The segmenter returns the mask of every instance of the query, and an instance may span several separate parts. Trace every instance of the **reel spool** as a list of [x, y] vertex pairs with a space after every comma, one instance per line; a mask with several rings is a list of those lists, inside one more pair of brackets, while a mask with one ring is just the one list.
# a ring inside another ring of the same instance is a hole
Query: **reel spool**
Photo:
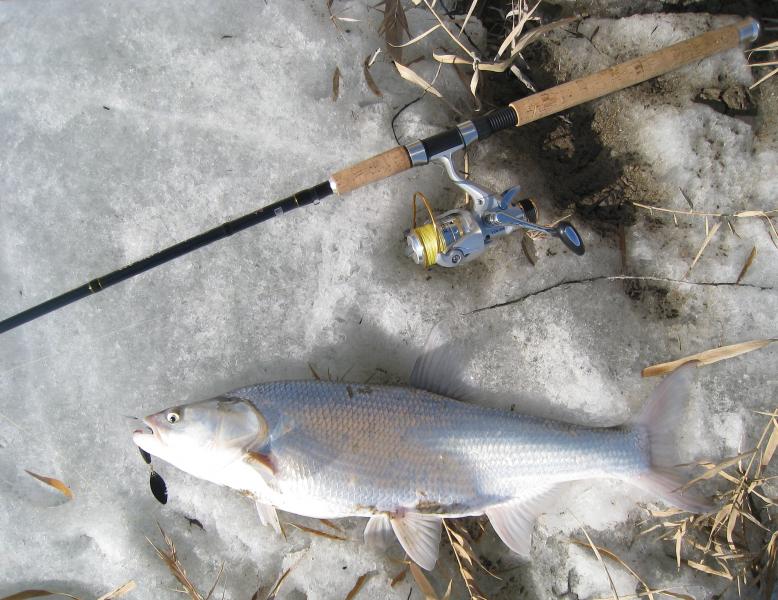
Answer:
[[[450, 153], [433, 158], [444, 166], [450, 179], [470, 197], [468, 207], [452, 210], [435, 216], [426, 197], [420, 191], [414, 194], [412, 202], [412, 226], [405, 232], [406, 242], [406, 254], [417, 264], [430, 268], [435, 264], [445, 267], [454, 267], [468, 262], [481, 254], [494, 239], [511, 233], [519, 229], [528, 230], [530, 235], [548, 235], [559, 238], [575, 255], [583, 255], [585, 250], [582, 238], [572, 224], [564, 220], [548, 226], [538, 225], [538, 211], [532, 199], [517, 199], [521, 186], [513, 186], [500, 194], [494, 193], [469, 180], [465, 180], [454, 168]], [[417, 197], [421, 199], [429, 217], [421, 226], [416, 223]]]

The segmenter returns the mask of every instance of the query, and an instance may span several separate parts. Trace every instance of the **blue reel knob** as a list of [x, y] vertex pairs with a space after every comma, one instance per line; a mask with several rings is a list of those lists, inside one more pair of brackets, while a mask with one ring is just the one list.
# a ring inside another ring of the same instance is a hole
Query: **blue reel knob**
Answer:
[[585, 252], [584, 244], [582, 238], [573, 225], [566, 221], [562, 221], [555, 226], [554, 228], [557, 235], [570, 250], [577, 255], [583, 255]]

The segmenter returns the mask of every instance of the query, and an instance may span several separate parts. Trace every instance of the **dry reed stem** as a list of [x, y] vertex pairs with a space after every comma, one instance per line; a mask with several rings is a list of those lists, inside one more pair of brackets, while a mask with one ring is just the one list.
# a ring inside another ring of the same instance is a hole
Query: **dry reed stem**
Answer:
[[473, 565], [477, 564], [482, 566], [469, 544], [461, 533], [453, 531], [444, 518], [443, 523], [449, 542], [452, 547], [459, 571], [471, 600], [486, 600], [482, 593], [477, 586], [475, 582], [475, 576], [472, 569]]

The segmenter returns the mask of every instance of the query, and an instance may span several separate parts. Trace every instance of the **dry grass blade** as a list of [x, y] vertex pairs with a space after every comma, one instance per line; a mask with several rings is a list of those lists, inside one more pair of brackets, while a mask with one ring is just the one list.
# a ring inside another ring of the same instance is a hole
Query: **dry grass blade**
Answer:
[[340, 541], [348, 541], [348, 538], [326, 532], [313, 528], [291, 522], [287, 522], [287, 524], [299, 530], [318, 536], [333, 540]]
[[492, 62], [486, 61], [476, 61], [472, 58], [466, 59], [456, 55], [433, 51], [433, 58], [440, 63], [466, 66], [474, 69], [478, 72], [482, 71], [489, 72], [502, 73], [514, 66], [513, 64], [518, 57], [520, 51], [530, 43], [534, 41], [541, 35], [551, 30], [569, 23], [578, 19], [578, 17], [567, 18], [545, 25], [536, 28], [521, 38], [517, 44], [517, 50], [512, 52], [511, 56], [501, 61]]
[[459, 38], [463, 34], [468, 23], [478, 3], [478, 0], [473, 0], [471, 3], [465, 18], [461, 27], [458, 36]]
[[474, 563], [481, 564], [465, 540], [463, 536], [451, 529], [444, 519], [443, 524], [454, 553], [458, 566], [460, 574], [464, 582], [471, 600], [486, 600], [482, 593], [475, 584], [475, 578], [471, 569]]
[[171, 572], [183, 587], [185, 592], [193, 600], [205, 600], [188, 577], [183, 566], [178, 559], [175, 546], [172, 540], [166, 533], [158, 522], [158, 527], [163, 537], [164, 542], [168, 549], [166, 552], [159, 548], [147, 537], [147, 541], [151, 544], [159, 557], [166, 565]]
[[52, 592], [45, 590], [25, 590], [5, 597], [0, 600], [27, 600], [33, 598], [52, 596], [60, 596], [70, 598], [74, 600], [80, 600], [78, 597], [62, 592]]
[[[767, 44], [754, 48], [749, 51], [749, 60], [754, 52], [770, 52], [778, 50], [778, 41], [774, 41]], [[749, 87], [749, 89], [753, 89], [771, 77], [778, 73], [778, 68], [771, 71], [766, 75], [761, 78]], [[772, 61], [750, 64], [749, 66], [753, 68], [778, 65], [778, 62]]]
[[331, 520], [322, 518], [323, 519], [319, 519], [320, 522], [326, 526], [337, 531], [342, 532], [344, 531], [344, 529], [332, 521]]
[[752, 457], [757, 450], [753, 450], [731, 457], [714, 465], [701, 475], [690, 480], [680, 488], [681, 491], [685, 491], [695, 484], [701, 481], [711, 479], [726, 469], [735, 465], [745, 458]]
[[332, 85], [332, 101], [334, 102], [338, 99], [339, 95], [340, 82], [341, 78], [341, 73], [337, 65], [333, 74]]
[[362, 574], [357, 580], [354, 586], [349, 592], [345, 598], [345, 600], [353, 600], [357, 595], [364, 585], [367, 580], [376, 573], [372, 571]]
[[224, 571], [224, 563], [222, 563], [212, 586], [205, 598], [205, 600], [209, 600], [214, 592], [219, 581]]
[[598, 561], [602, 566], [608, 579], [612, 594], [612, 598], [615, 600], [620, 600], [612, 578], [608, 569], [603, 560], [598, 547], [594, 544], [585, 528], [581, 524], [581, 528], [588, 542], [588, 547], [590, 547], [594, 553]]
[[774, 338], [756, 340], [720, 347], [708, 350], [673, 361], [650, 366], [643, 369], [641, 373], [642, 377], [648, 377], [666, 374], [671, 372], [687, 362], [698, 361], [700, 366], [714, 363], [723, 360], [731, 358], [760, 349], [778, 340]]
[[381, 97], [382, 93], [372, 76], [370, 72], [370, 67], [371, 61], [375, 55], [374, 53], [366, 58], [363, 64], [363, 72], [366, 83], [368, 87], [375, 96]]
[[61, 481], [57, 479], [40, 475], [25, 469], [25, 472], [36, 479], [56, 489], [57, 490], [70, 500], [75, 496], [68, 486]]
[[420, 567], [411, 561], [409, 564], [409, 569], [421, 592], [424, 596], [426, 600], [438, 600], [438, 596], [428, 578], [425, 576]]
[[412, 45], [418, 42], [442, 27], [440, 24], [433, 26], [425, 31], [406, 42], [402, 44], [395, 46], [395, 48], [401, 49]]
[[449, 580], [449, 583], [445, 592], [441, 600], [450, 600], [452, 592], [452, 590], [453, 580]]
[[[699, 260], [704, 251], [719, 229], [721, 225], [721, 221], [717, 221], [711, 229], [707, 231], [707, 234], [702, 244], [687, 272], [686, 275], [687, 277]], [[707, 227], [707, 220], [706, 225]]]
[[754, 89], [768, 79], [772, 77], [778, 73], [778, 68], [776, 68], [761, 78], [749, 87], [749, 89]]
[[402, 38], [403, 30], [410, 37], [407, 20], [402, 4], [400, 0], [384, 0], [384, 14], [383, 19], [378, 31], [379, 35], [383, 35], [386, 42], [388, 52], [393, 59], [398, 62], [402, 62], [402, 50], [400, 46], [402, 42]]
[[437, 97], [442, 98], [441, 94], [433, 85], [422, 78], [411, 69], [395, 61], [394, 64], [398, 72], [403, 78], [420, 87], [426, 92], [428, 92]]
[[431, 3], [427, 0], [423, 0], [425, 5], [438, 22], [442, 28], [451, 39], [474, 61], [477, 56], [461, 42], [458, 36], [454, 36], [452, 32], [446, 26], [438, 14], [433, 7], [435, 2]]
[[764, 467], [769, 464], [778, 445], [778, 422], [774, 416], [771, 420], [773, 429], [760, 461], [761, 466]]
[[[644, 587], [645, 594], [650, 600], [654, 600], [654, 593], [648, 585], [635, 571], [613, 552], [603, 547], [597, 547], [597, 550], [602, 554], [621, 565], [626, 570]], [[580, 546], [589, 547], [589, 544], [582, 541], [573, 539], [572, 542]]]
[[405, 568], [396, 575], [391, 579], [390, 583], [390, 587], [394, 588], [395, 586], [404, 581], [407, 576], [408, 572], [408, 568]]
[[100, 597], [96, 600], [113, 600], [120, 597], [125, 595], [137, 587], [134, 581], [131, 580]]
[[525, 234], [526, 235], [522, 235], [522, 241], [521, 243], [523, 252], [533, 267], [537, 262], [537, 253], [533, 239], [529, 236]]
[[530, 19], [541, 2], [541, 0], [538, 0], [534, 7], [522, 15], [515, 27], [512, 30], [506, 37], [499, 48], [497, 52], [498, 57], [502, 56], [505, 51], [517, 38], [521, 33], [528, 20]]
[[278, 593], [282, 584], [289, 574], [293, 568], [290, 567], [285, 570], [279, 577], [268, 593], [263, 600], [273, 600]]
[[702, 563], [700, 563], [695, 561], [689, 560], [684, 563], [692, 568], [705, 573], [725, 578], [731, 580], [733, 579], [732, 575], [726, 569], [722, 570], [717, 570], [710, 567]]
[[754, 246], [748, 256], [737, 278], [736, 283], [739, 284], [744, 277], [751, 266], [753, 262], [757, 255], [757, 250], [756, 246]]

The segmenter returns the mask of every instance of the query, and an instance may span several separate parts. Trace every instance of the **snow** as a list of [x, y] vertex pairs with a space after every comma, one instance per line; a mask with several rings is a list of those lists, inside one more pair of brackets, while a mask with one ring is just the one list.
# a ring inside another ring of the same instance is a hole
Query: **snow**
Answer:
[[[587, 255], [577, 258], [555, 241], [539, 241], [535, 268], [523, 257], [519, 236], [499, 241], [482, 258], [459, 269], [422, 271], [403, 255], [402, 231], [409, 226], [412, 192], [422, 190], [440, 210], [461, 200], [439, 167], [430, 166], [260, 225], [0, 336], [0, 530], [5, 550], [0, 566], [0, 597], [31, 587], [65, 591], [88, 599], [131, 579], [139, 585], [129, 598], [179, 598], [174, 579], [145, 539], [162, 544], [157, 522], [169, 533], [191, 578], [206, 591], [223, 563], [225, 599], [245, 599], [292, 567], [279, 598], [344, 598], [362, 573], [370, 573], [362, 597], [407, 598], [413, 580], [389, 586], [401, 565], [361, 544], [363, 520], [343, 519], [346, 543], [291, 529], [285, 541], [261, 525], [248, 499], [153, 462], [168, 484], [170, 499], [164, 508], [148, 493], [148, 470], [131, 441], [128, 419], [260, 381], [310, 377], [309, 364], [323, 375], [380, 383], [404, 383], [431, 327], [442, 319], [464, 315], [457, 338], [473, 352], [465, 371], [484, 389], [483, 403], [594, 425], [617, 425], [636, 413], [657, 382], [639, 378], [642, 367], [720, 345], [775, 336], [777, 252], [763, 219], [738, 219], [734, 236], [725, 223], [690, 274], [685, 275], [705, 236], [704, 221], [639, 212], [626, 232], [627, 274], [664, 279], [627, 295], [624, 282], [606, 278], [623, 273], [617, 239], [590, 218], [572, 217], [587, 243]], [[334, 2], [334, 13], [361, 21], [332, 23], [325, 2], [133, 2], [0, 3], [2, 85], [0, 89], [0, 318], [321, 180], [337, 169], [394, 146], [391, 117], [418, 92], [396, 75], [383, 52], [371, 71], [384, 95], [376, 98], [364, 82], [361, 63], [379, 46], [379, 13], [358, 2]], [[732, 51], [589, 105], [575, 119], [588, 115], [607, 162], [636, 164], [649, 182], [644, 192], [667, 208], [687, 210], [681, 187], [701, 212], [773, 209], [778, 190], [778, 123], [765, 112], [744, 121], [693, 101], [701, 89], [747, 85], [751, 80], [742, 52]], [[582, 598], [609, 595], [607, 578], [588, 550], [570, 546], [584, 526], [598, 544], [614, 549], [653, 584], [705, 597], [723, 588], [721, 580], [676, 568], [671, 549], [637, 535], [654, 497], [623, 482], [593, 481], [566, 486], [534, 529], [532, 562], [522, 564], [488, 529], [477, 550], [506, 572], [503, 581], [484, 580], [489, 597], [549, 597], [569, 590]], [[752, 442], [759, 419], [752, 410], [772, 408], [778, 389], [775, 348], [699, 369], [678, 444], [679, 462], [730, 456]], [[575, 77], [733, 21], [701, 14], [624, 16], [658, 2], [604, 3], [581, 28], [595, 43], [557, 31], [543, 47], [560, 80]], [[494, 136], [473, 152], [473, 178], [497, 190], [520, 182], [549, 221], [565, 214], [558, 181], [537, 143], [559, 119]], [[396, 130], [403, 144], [452, 125], [458, 117], [429, 97], [402, 112]], [[441, 593], [454, 577], [455, 597], [464, 597], [453, 558], [444, 547], [432, 581]], [[435, 85], [465, 114], [471, 113], [462, 84], [452, 77]], [[69, 502], [26, 474], [23, 469], [64, 480], [76, 496]], [[756, 94], [759, 111], [775, 107], [775, 81]], [[422, 8], [408, 11], [413, 34], [432, 26]], [[619, 594], [635, 593], [634, 580], [611, 568]], [[753, 245], [758, 255], [741, 286], [732, 285]], [[331, 100], [334, 67], [342, 72], [339, 99]], [[426, 61], [413, 67], [430, 80], [435, 67]], [[324, 530], [320, 523], [287, 515], [288, 520]]]

